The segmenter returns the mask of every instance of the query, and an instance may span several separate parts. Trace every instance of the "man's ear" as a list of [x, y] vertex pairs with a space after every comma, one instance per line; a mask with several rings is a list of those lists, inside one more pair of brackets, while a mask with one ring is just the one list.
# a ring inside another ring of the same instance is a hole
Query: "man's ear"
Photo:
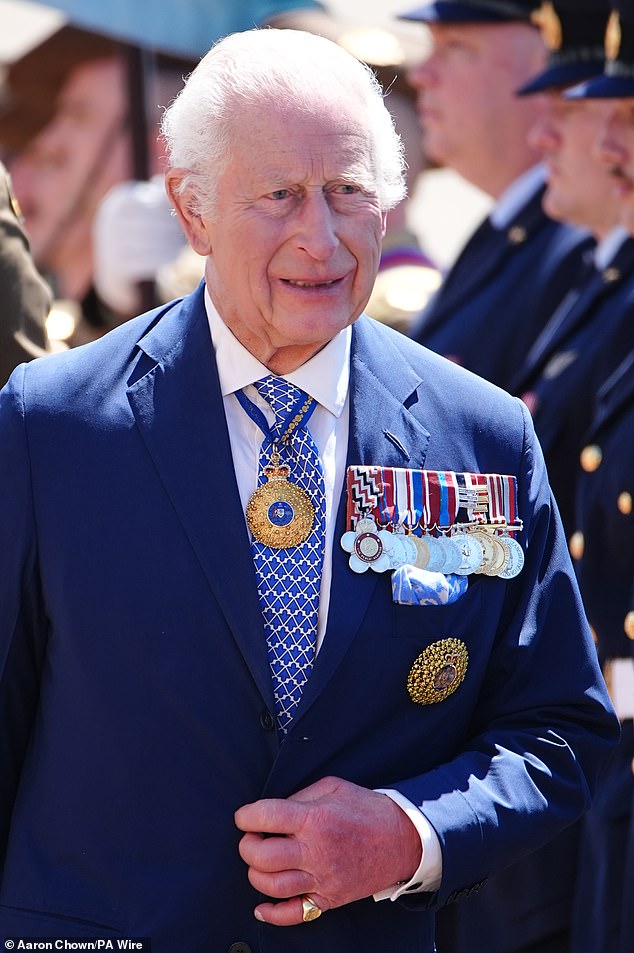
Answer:
[[182, 169], [169, 169], [165, 177], [165, 185], [167, 194], [175, 210], [182, 228], [193, 250], [203, 257], [208, 256], [211, 252], [211, 240], [208, 230], [199, 213], [194, 211], [195, 205], [192, 190], [188, 187], [181, 191], [179, 187], [187, 171]]

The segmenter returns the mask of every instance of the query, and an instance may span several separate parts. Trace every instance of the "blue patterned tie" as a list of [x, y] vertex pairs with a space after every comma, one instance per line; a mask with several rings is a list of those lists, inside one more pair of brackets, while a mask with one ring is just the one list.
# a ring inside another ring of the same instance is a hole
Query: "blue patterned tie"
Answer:
[[[289, 441], [278, 444], [280, 463], [290, 466], [290, 481], [297, 484], [308, 493], [315, 510], [315, 518], [312, 529], [304, 542], [289, 548], [271, 548], [253, 539], [252, 548], [272, 675], [279, 731], [286, 734], [312, 667], [315, 650], [320, 587], [325, 545], [325, 502], [323, 474], [316, 446], [307, 427], [301, 424], [291, 433]], [[254, 384], [275, 414], [275, 423], [261, 445], [259, 464], [259, 485], [265, 482], [264, 467], [270, 463], [273, 444], [285, 432], [288, 422], [305, 402], [307, 396], [301, 389], [281, 378], [270, 376]]]

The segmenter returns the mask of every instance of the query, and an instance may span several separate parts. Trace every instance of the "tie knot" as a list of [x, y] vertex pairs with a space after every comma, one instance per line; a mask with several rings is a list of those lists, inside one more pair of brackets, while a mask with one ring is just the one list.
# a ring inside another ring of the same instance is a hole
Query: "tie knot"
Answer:
[[269, 376], [254, 383], [259, 393], [270, 406], [279, 422], [284, 421], [291, 413], [298, 403], [303, 403], [307, 397], [306, 393], [295, 385], [282, 378]]

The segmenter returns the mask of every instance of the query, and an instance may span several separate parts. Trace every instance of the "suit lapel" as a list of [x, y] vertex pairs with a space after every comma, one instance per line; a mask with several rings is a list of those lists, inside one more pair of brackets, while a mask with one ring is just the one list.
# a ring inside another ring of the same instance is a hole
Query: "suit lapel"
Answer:
[[264, 698], [272, 706], [271, 680], [249, 542], [235, 476], [221, 393], [205, 309], [202, 284], [197, 292], [167, 312], [139, 344], [142, 354], [129, 384], [128, 396], [140, 433], [219, 605]]
[[[367, 317], [361, 317], [354, 326], [351, 359], [350, 402], [350, 431], [347, 463], [423, 469], [430, 434], [412, 415], [406, 407], [417, 401], [421, 379], [407, 363], [404, 355], [391, 338], [382, 334], [377, 324]], [[349, 555], [342, 550], [339, 542], [346, 528], [346, 501], [344, 489], [338, 510], [333, 546], [331, 594], [326, 635], [298, 711], [298, 717], [319, 694], [333, 674], [361, 628], [376, 585], [390, 585], [389, 574], [379, 574], [369, 571], [361, 575], [353, 574], [348, 565]]]

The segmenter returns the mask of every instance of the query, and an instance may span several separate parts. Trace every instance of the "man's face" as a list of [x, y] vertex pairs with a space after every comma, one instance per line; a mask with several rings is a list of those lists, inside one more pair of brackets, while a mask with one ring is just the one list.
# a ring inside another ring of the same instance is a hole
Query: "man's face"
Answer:
[[595, 145], [605, 112], [605, 105], [599, 100], [564, 100], [557, 90], [542, 96], [543, 108], [540, 116], [530, 131], [529, 137], [534, 147], [542, 156], [547, 169], [547, 189], [544, 201], [545, 210], [554, 218], [591, 229], [596, 234], [602, 235], [618, 221], [618, 207], [613, 185], [595, 150]]
[[268, 366], [278, 352], [297, 367], [359, 316], [370, 296], [379, 261], [384, 219], [377, 196], [373, 142], [361, 111], [348, 101], [311, 102], [301, 107], [281, 104], [247, 107], [234, 122], [230, 163], [220, 177], [214, 216], [201, 218], [193, 246], [208, 257], [205, 277], [218, 312], [235, 336]]
[[515, 97], [515, 90], [543, 67], [544, 50], [538, 35], [532, 28], [520, 23], [497, 24], [431, 24], [433, 51], [430, 57], [409, 72], [408, 79], [418, 92], [419, 115], [424, 135], [425, 150], [429, 157], [440, 164], [449, 166], [477, 185], [492, 163], [505, 161], [509, 148], [516, 148], [517, 141], [526, 152], [525, 135], [528, 118], [533, 116], [534, 104]]
[[130, 175], [129, 145], [124, 124], [127, 111], [125, 72], [120, 60], [109, 58], [82, 64], [71, 71], [61, 91], [54, 116], [11, 167], [13, 184], [23, 211], [34, 257], [40, 266], [54, 268], [69, 229], [74, 229], [80, 221], [88, 228], [99, 201], [110, 187]]
[[600, 157], [610, 176], [616, 196], [619, 201], [622, 215], [621, 220], [630, 233], [634, 236], [634, 97], [618, 100], [609, 100], [605, 112], [603, 125], [598, 138], [597, 147]]

